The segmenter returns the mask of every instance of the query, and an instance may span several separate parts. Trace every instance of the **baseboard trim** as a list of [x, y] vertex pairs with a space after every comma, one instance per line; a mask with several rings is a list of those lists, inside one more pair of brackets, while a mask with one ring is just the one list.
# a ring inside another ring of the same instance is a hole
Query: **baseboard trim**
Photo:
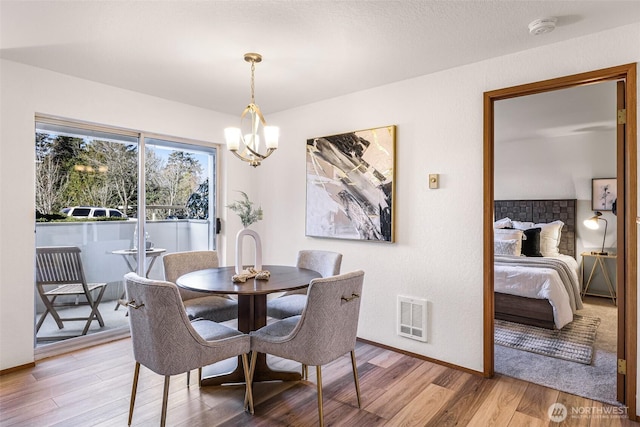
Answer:
[[0, 376], [18, 371], [35, 367], [35, 362], [31, 362], [29, 363], [12, 367], [1, 370], [0, 371]]
[[374, 346], [409, 356], [453, 369], [484, 377], [484, 373], [482, 372], [467, 368], [447, 362], [435, 359], [419, 354], [400, 349], [379, 343], [365, 339], [361, 338], [357, 338], [357, 342], [358, 341]]

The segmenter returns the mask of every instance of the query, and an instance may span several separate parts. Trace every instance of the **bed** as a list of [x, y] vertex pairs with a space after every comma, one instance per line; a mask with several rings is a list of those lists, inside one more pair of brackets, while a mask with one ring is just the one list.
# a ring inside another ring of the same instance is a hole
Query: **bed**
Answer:
[[[530, 325], [551, 329], [560, 329], [573, 320], [573, 314], [582, 307], [578, 277], [578, 266], [575, 256], [576, 252], [575, 239], [576, 199], [559, 199], [557, 200], [495, 200], [494, 205], [495, 211], [494, 236], [494, 276], [495, 318]], [[520, 256], [521, 252], [529, 256]]]

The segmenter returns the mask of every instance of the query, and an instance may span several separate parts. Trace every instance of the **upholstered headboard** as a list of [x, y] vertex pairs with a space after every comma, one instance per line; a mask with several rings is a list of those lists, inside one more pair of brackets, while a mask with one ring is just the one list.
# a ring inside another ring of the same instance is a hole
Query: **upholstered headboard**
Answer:
[[561, 235], [561, 240], [559, 246], [559, 252], [576, 258], [576, 199], [559, 199], [555, 200], [494, 200], [494, 209], [495, 221], [507, 217], [513, 220], [522, 221], [528, 221], [536, 223], [547, 223], [556, 220], [561, 220], [564, 224]]

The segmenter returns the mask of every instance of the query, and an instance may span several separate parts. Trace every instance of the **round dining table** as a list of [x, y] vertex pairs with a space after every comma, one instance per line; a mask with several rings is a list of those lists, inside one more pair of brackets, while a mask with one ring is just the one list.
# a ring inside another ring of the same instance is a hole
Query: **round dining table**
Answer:
[[[179, 277], [176, 282], [179, 287], [194, 291], [213, 294], [236, 295], [238, 299], [238, 330], [246, 334], [267, 325], [267, 294], [306, 288], [312, 279], [321, 277], [320, 273], [312, 270], [292, 266], [270, 265], [265, 265], [261, 268], [270, 272], [269, 280], [258, 280], [252, 278], [243, 283], [234, 283], [232, 278], [235, 274], [235, 266], [214, 268], [194, 271]], [[259, 353], [256, 362], [253, 381], [270, 381], [274, 380], [295, 381], [301, 379], [301, 374], [297, 372], [280, 371], [272, 369], [268, 366], [265, 354]], [[234, 370], [227, 373], [204, 377], [201, 385], [218, 385], [226, 383], [236, 383], [245, 381], [240, 356]]]

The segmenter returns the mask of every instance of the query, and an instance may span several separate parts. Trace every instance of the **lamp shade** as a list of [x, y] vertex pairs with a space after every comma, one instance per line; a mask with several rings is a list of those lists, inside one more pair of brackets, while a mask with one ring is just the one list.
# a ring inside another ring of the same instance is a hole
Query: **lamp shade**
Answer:
[[275, 149], [278, 148], [279, 128], [276, 126], [264, 126], [264, 133], [266, 148], [271, 148]]
[[224, 130], [225, 134], [225, 138], [228, 149], [232, 151], [237, 151], [239, 148], [241, 133], [240, 129], [236, 127], [229, 127]]
[[598, 218], [594, 216], [594, 217], [588, 219], [583, 222], [583, 223], [586, 227], [590, 229], [595, 230], [599, 229], [599, 225]]

